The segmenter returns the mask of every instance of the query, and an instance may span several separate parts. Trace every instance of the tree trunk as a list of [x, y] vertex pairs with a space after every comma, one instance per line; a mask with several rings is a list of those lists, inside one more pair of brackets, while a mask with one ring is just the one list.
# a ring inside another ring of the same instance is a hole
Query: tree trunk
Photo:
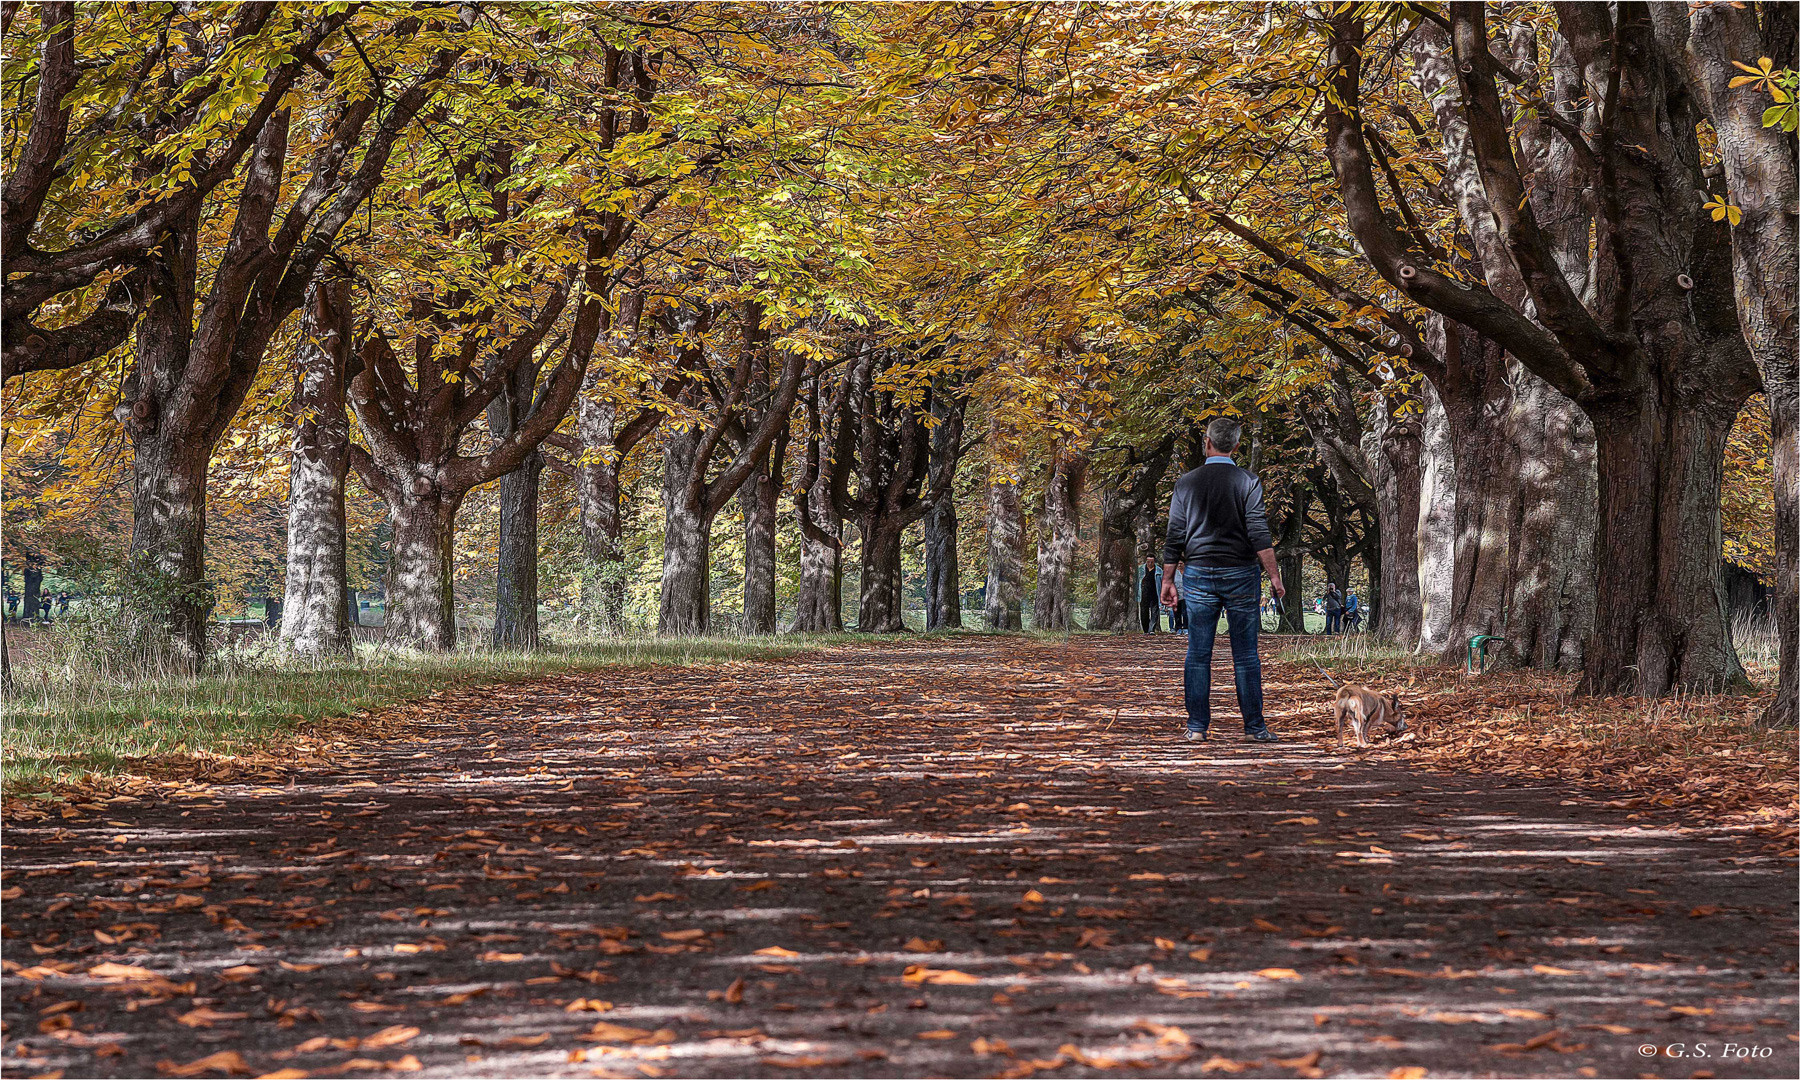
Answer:
[[539, 645], [538, 536], [539, 487], [543, 461], [541, 452], [533, 451], [519, 467], [500, 478], [498, 565], [493, 643], [497, 648], [535, 649]]
[[904, 633], [901, 555], [902, 530], [871, 515], [865, 515], [859, 530], [863, 538], [861, 564], [860, 601], [857, 630], [863, 633]]
[[1159, 558], [1155, 529], [1158, 512], [1156, 494], [1171, 462], [1174, 440], [1171, 436], [1128, 470], [1117, 485], [1103, 494], [1097, 557], [1097, 595], [1089, 629], [1106, 629], [1127, 633], [1142, 632], [1138, 580], [1145, 558]]
[[1471, 638], [1492, 634], [1506, 640], [1491, 653], [1503, 663], [1570, 671], [1581, 667], [1584, 640], [1593, 627], [1595, 474], [1591, 429], [1578, 406], [1512, 360], [1491, 341], [1457, 324], [1433, 320], [1434, 349], [1438, 333], [1445, 335], [1439, 355], [1447, 356], [1455, 379], [1438, 389], [1454, 460], [1452, 589], [1438, 653], [1446, 664], [1461, 664]]
[[1687, 52], [1689, 73], [1715, 131], [1730, 202], [1742, 215], [1731, 231], [1732, 269], [1738, 321], [1761, 374], [1769, 410], [1772, 447], [1775, 582], [1773, 614], [1779, 637], [1779, 690], [1764, 722], [1791, 727], [1800, 721], [1800, 537], [1800, 370], [1796, 370], [1800, 338], [1796, 310], [1800, 255], [1795, 239], [1800, 180], [1791, 134], [1761, 123], [1770, 98], [1735, 65], [1757, 66], [1760, 57], [1769, 56], [1776, 70], [1791, 66], [1795, 48], [1794, 13], [1789, 5], [1765, 4], [1760, 28], [1752, 8], [1715, 0], [1688, 6], [1691, 29]]
[[1575, 671], [1582, 667], [1586, 639], [1593, 629], [1596, 573], [1594, 547], [1597, 496], [1593, 429], [1584, 413], [1568, 398], [1515, 364], [1512, 411], [1509, 426], [1515, 445], [1537, 450], [1519, 455], [1517, 518], [1514, 524], [1510, 596], [1507, 601], [1507, 637], [1523, 662], [1536, 669]]
[[314, 278], [305, 304], [292, 408], [294, 419], [291, 457], [285, 594], [281, 641], [296, 654], [315, 657], [351, 655], [352, 643], [349, 628], [352, 617], [346, 580], [347, 543], [344, 484], [349, 465], [350, 432], [344, 394], [352, 327], [349, 279], [334, 277]]
[[1305, 605], [1302, 586], [1304, 569], [1304, 548], [1296, 547], [1278, 548], [1277, 562], [1288, 595], [1283, 599], [1276, 632], [1284, 634], [1306, 634], [1304, 619]]
[[[534, 448], [514, 469], [500, 477], [499, 523], [495, 615], [492, 639], [495, 648], [535, 649], [539, 642], [538, 609], [538, 522], [540, 478], [544, 463], [542, 452]], [[531, 410], [539, 372], [537, 363], [520, 363], [508, 380], [506, 388], [490, 402], [487, 410], [490, 430], [498, 440], [514, 434]]]
[[1137, 608], [1137, 581], [1142, 563], [1137, 557], [1136, 519], [1139, 515], [1139, 506], [1131, 500], [1129, 489], [1110, 487], [1102, 494], [1100, 527], [1097, 548], [1097, 574], [1096, 597], [1089, 628], [1120, 633], [1140, 632], [1141, 628]]
[[1721, 527], [1718, 494], [1722, 486], [1724, 445], [1734, 418], [1734, 410], [1677, 407], [1664, 412], [1647, 395], [1636, 409], [1626, 405], [1595, 413], [1600, 488], [1597, 550], [1606, 552], [1610, 572], [1600, 579], [1595, 624], [1581, 686], [1586, 693], [1659, 696], [1678, 688], [1708, 692], [1748, 685], [1728, 634], [1719, 554]]
[[665, 530], [658, 633], [667, 636], [700, 636], [708, 633], [710, 613], [710, 520], [701, 509], [690, 504], [685, 495], [701, 435], [699, 428], [670, 432], [664, 447], [665, 471], [663, 490]]
[[134, 608], [131, 617], [148, 620], [165, 635], [163, 660], [180, 670], [197, 673], [204, 657], [209, 616], [215, 600], [203, 576], [207, 470], [211, 444], [165, 415], [187, 368], [191, 348], [199, 227], [197, 210], [172, 226], [164, 242], [163, 256], [149, 277], [150, 297], [137, 329], [134, 370], [125, 387], [130, 405], [121, 407], [133, 445], [133, 524], [128, 557]]
[[1377, 407], [1373, 445], [1365, 450], [1378, 478], [1376, 486], [1380, 520], [1379, 579], [1376, 583], [1376, 604], [1371, 613], [1374, 632], [1383, 639], [1409, 649], [1417, 645], [1420, 636], [1421, 604], [1418, 546], [1421, 488], [1422, 426], [1415, 416], [1392, 417], [1387, 407]]
[[453, 551], [456, 515], [461, 498], [447, 497], [434, 488], [420, 494], [408, 488], [397, 503], [391, 504], [393, 546], [386, 581], [386, 615], [384, 642], [387, 646], [444, 652], [455, 647], [456, 639]]
[[739, 491], [738, 496], [745, 523], [746, 552], [743, 609], [743, 633], [768, 635], [776, 633], [776, 529], [778, 512], [779, 480], [771, 476], [767, 467], [759, 467]]
[[1054, 456], [1045, 492], [1044, 514], [1040, 526], [1037, 591], [1034, 596], [1034, 627], [1039, 630], [1067, 631], [1074, 629], [1069, 596], [1069, 580], [1079, 541], [1079, 501], [1086, 462], [1083, 458], [1058, 451]]
[[582, 532], [584, 564], [581, 588], [584, 615], [601, 634], [624, 634], [625, 574], [624, 570], [618, 460], [613, 453], [616, 407], [613, 402], [584, 395], [577, 404], [577, 439], [582, 451], [575, 466], [575, 485]]
[[1421, 445], [1420, 512], [1416, 544], [1420, 603], [1420, 626], [1417, 652], [1423, 655], [1440, 654], [1448, 648], [1453, 603], [1456, 495], [1456, 468], [1449, 422], [1436, 391], [1427, 381], [1422, 394], [1425, 405]]
[[815, 526], [826, 535], [840, 542], [836, 546], [807, 536], [803, 528], [799, 593], [793, 629], [797, 632], [834, 633], [843, 631], [842, 607], [841, 520], [832, 507], [828, 472], [814, 483], [806, 501], [806, 507], [810, 508]]
[[958, 521], [953, 492], [948, 492], [923, 519], [926, 578], [926, 631], [962, 628], [960, 573], [958, 549]]
[[133, 464], [133, 525], [130, 545], [132, 588], [137, 608], [132, 617], [151, 619], [166, 631], [167, 661], [180, 671], [197, 672], [204, 658], [209, 618], [215, 600], [204, 578], [205, 494], [208, 452], [189, 440], [169, 440], [152, 436], [137, 440]]
[[1774, 511], [1775, 582], [1773, 613], [1779, 636], [1779, 684], [1776, 699], [1763, 718], [1769, 725], [1791, 727], [1800, 722], [1800, 380], [1792, 363], [1782, 372], [1765, 374], [1771, 422]]
[[987, 508], [987, 574], [984, 615], [991, 630], [1014, 631], [1022, 629], [1021, 614], [1022, 581], [1023, 513], [1017, 482], [996, 473], [990, 477]]
[[23, 571], [23, 621], [36, 621], [41, 605], [43, 570], [28, 564]]

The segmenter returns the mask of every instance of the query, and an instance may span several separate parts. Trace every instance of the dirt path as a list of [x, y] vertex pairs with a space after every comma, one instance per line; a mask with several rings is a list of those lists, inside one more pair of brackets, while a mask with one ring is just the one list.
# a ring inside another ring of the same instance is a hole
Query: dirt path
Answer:
[[[418, 735], [285, 776], [8, 820], [5, 847], [5, 1075], [360, 1075], [421, 1070], [436, 1075], [1096, 1075], [1132, 1064], [1153, 1075], [1796, 1075], [1794, 866], [1737, 841], [1706, 840], [1607, 808], [1596, 797], [1358, 762], [1293, 734], [1318, 725], [1324, 692], [1297, 672], [1271, 668], [1269, 719], [1287, 743], [1178, 740], [1180, 638], [917, 642], [737, 666], [573, 677], [434, 700]], [[1227, 674], [1214, 732], [1237, 729]], [[1641, 1057], [1639, 1047], [1684, 1044], [1686, 1058]]]

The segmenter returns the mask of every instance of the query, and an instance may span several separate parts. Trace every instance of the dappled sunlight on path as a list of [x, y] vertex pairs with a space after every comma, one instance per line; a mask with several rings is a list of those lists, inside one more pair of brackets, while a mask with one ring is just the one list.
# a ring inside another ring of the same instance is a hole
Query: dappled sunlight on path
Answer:
[[[1180, 637], [920, 640], [735, 666], [580, 675], [432, 699], [412, 737], [360, 748], [335, 767], [8, 820], [6, 839], [6, 1073], [139, 1076], [207, 1060], [219, 1071], [329, 1075], [422, 1070], [434, 1075], [1093, 1075], [1134, 1064], [1156, 1075], [1386, 1075], [1395, 1068], [1444, 1074], [1689, 1076], [1695, 1062], [1638, 1056], [1639, 1044], [1708, 1043], [1720, 1075], [1794, 1075], [1793, 867], [1750, 844], [1628, 819], [1595, 796], [1357, 761], [1302, 737], [1271, 746], [1240, 741], [1223, 642], [1213, 743], [1180, 741]], [[1317, 731], [1323, 685], [1276, 664], [1269, 669], [1269, 718], [1278, 732]], [[1727, 1043], [1769, 1052], [1720, 1064]]]

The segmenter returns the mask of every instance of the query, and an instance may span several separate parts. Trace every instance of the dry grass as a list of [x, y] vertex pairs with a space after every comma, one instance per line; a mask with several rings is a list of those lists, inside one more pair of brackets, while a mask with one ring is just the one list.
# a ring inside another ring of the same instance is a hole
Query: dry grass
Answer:
[[331, 720], [425, 697], [447, 688], [506, 683], [544, 675], [611, 668], [708, 663], [787, 655], [849, 640], [848, 636], [790, 635], [777, 638], [644, 638], [550, 647], [528, 652], [473, 650], [434, 654], [360, 647], [350, 659], [317, 664], [265, 649], [222, 651], [202, 676], [180, 676], [153, 669], [149, 674], [77, 663], [66, 653], [47, 652], [45, 662], [18, 666], [16, 692], [8, 698], [0, 738], [6, 795], [39, 791], [91, 778], [137, 773], [164, 774], [210, 761], [286, 746], [303, 735], [329, 734]]
[[[1322, 701], [1330, 695], [1320, 664], [1336, 679], [1398, 689], [1416, 732], [1409, 738], [1384, 741], [1368, 754], [1449, 771], [1501, 775], [1617, 794], [1625, 807], [1674, 810], [1703, 823], [1753, 829], [1780, 838], [1789, 849], [1795, 836], [1800, 750], [1794, 731], [1769, 729], [1759, 722], [1772, 694], [1682, 694], [1666, 699], [1574, 696], [1574, 676], [1530, 671], [1495, 672], [1476, 677], [1407, 655], [1377, 648], [1332, 652], [1305, 642], [1270, 661], [1288, 678], [1317, 681]], [[1322, 719], [1317, 734], [1330, 738]]]

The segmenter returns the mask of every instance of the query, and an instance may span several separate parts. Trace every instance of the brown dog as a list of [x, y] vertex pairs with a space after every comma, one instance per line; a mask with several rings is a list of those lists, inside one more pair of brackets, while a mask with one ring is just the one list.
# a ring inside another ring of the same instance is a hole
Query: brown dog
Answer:
[[1406, 723], [1397, 694], [1383, 696], [1366, 687], [1346, 684], [1338, 689], [1333, 705], [1338, 744], [1342, 745], [1346, 719], [1359, 747], [1368, 747], [1368, 736], [1382, 726], [1390, 728], [1397, 735], [1406, 731]]

